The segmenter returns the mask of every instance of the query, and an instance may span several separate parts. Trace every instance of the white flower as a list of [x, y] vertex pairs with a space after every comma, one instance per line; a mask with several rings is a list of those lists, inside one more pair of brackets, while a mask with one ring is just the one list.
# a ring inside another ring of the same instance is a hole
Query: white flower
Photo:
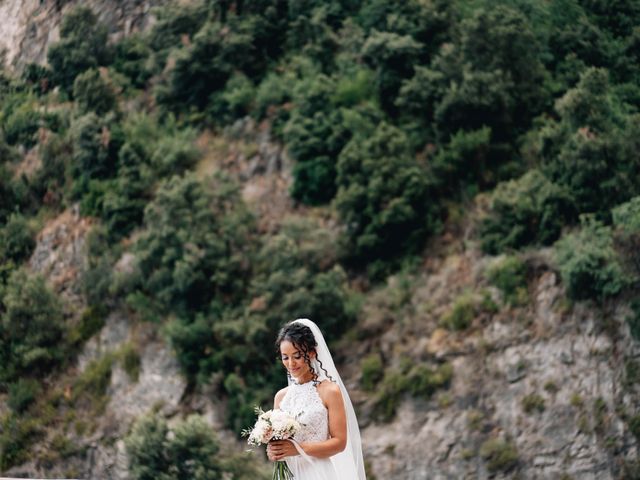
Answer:
[[255, 445], [265, 444], [274, 439], [288, 439], [294, 437], [301, 427], [300, 423], [296, 419], [286, 412], [279, 409], [270, 410], [265, 412], [256, 406], [256, 412], [258, 415], [258, 419], [252, 430], [248, 430], [242, 431], [243, 435], [249, 435], [248, 444]]

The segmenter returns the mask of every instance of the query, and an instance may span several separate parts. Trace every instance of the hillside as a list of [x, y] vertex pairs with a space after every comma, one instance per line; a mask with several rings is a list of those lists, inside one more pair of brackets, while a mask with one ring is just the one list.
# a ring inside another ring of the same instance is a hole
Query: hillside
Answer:
[[6, 53], [0, 88], [0, 474], [17, 477], [212, 479], [268, 479], [270, 469], [262, 453], [246, 454], [239, 432], [252, 423], [254, 405], [268, 406], [287, 379], [272, 347], [278, 327], [291, 319], [309, 316], [325, 331], [358, 412], [369, 479], [522, 478], [639, 479], [640, 399], [640, 144], [639, 8], [635, 2], [579, 1], [330, 1], [39, 2], [3, 1], [0, 10]]

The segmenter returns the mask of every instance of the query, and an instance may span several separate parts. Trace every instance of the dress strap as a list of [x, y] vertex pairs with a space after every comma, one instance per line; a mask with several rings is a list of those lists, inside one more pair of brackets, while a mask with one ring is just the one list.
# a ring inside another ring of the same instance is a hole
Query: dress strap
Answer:
[[304, 451], [300, 445], [296, 440], [290, 439], [289, 439], [293, 444], [296, 449], [302, 458], [303, 458], [310, 463], [314, 463], [311, 457], [307, 454]]

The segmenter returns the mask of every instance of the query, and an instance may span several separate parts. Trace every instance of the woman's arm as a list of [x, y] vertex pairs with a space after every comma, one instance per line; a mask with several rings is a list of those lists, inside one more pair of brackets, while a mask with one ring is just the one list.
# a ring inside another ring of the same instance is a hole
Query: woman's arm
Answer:
[[338, 385], [330, 381], [326, 381], [319, 385], [318, 391], [328, 411], [329, 429], [330, 439], [320, 442], [304, 442], [300, 444], [305, 453], [311, 456], [322, 458], [330, 457], [344, 450], [346, 446], [347, 436], [347, 431], [346, 416], [342, 394]]
[[[271, 441], [267, 446], [266, 452], [267, 456], [270, 461], [277, 461], [283, 459], [282, 452], [282, 445], [283, 441]], [[285, 387], [276, 393], [274, 400], [274, 409], [278, 409], [282, 400], [286, 393], [288, 387]], [[289, 455], [297, 455], [298, 453], [294, 446], [290, 442], [286, 441], [287, 445], [294, 449], [295, 452]], [[276, 449], [274, 446], [279, 445], [280, 447]]]
[[285, 387], [277, 392], [274, 398], [274, 409], [278, 409], [282, 400], [284, 397], [288, 388], [289, 387]]
[[[325, 380], [318, 388], [318, 392], [328, 411], [329, 429], [330, 438], [328, 440], [319, 442], [303, 442], [299, 444], [306, 454], [314, 457], [325, 458], [332, 456], [344, 450], [346, 443], [347, 436], [346, 415], [342, 396], [339, 386], [331, 382]], [[288, 440], [270, 442], [267, 449], [267, 453], [270, 460], [274, 461], [281, 460], [288, 456], [294, 456], [299, 454], [294, 445]], [[278, 395], [275, 396], [277, 401]]]

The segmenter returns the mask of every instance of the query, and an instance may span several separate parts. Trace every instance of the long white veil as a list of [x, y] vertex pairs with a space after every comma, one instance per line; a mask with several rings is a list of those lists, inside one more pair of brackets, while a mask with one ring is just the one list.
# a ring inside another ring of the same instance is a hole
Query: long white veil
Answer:
[[[347, 420], [347, 445], [343, 451], [331, 457], [334, 466], [340, 480], [366, 480], [363, 458], [360, 432], [353, 406], [344, 384], [334, 364], [330, 351], [318, 326], [312, 321], [308, 319], [297, 319], [293, 322], [302, 323], [310, 328], [315, 338], [317, 345], [316, 349], [317, 357], [331, 378], [340, 388], [344, 402], [345, 411]], [[318, 376], [321, 381], [328, 377], [320, 367], [318, 362], [314, 360], [312, 365]], [[289, 385], [293, 380], [289, 378]]]

